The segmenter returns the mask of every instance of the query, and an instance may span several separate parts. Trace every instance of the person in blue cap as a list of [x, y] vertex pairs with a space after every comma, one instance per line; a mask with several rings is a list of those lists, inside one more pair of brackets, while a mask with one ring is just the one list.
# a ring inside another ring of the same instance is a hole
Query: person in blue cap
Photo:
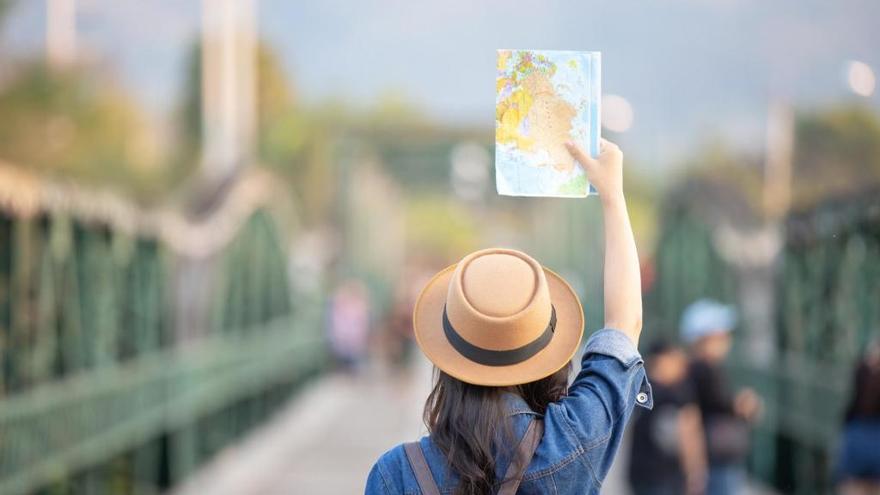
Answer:
[[722, 365], [730, 350], [732, 341], [731, 334], [737, 323], [737, 311], [732, 307], [707, 298], [692, 303], [683, 313], [680, 328], [682, 340], [689, 346], [691, 358], [689, 374], [702, 420], [705, 434], [705, 452], [708, 471], [707, 495], [725, 495], [743, 493], [745, 478], [744, 464], [749, 448], [749, 423], [755, 420], [760, 412], [761, 401], [752, 389], [733, 390]]

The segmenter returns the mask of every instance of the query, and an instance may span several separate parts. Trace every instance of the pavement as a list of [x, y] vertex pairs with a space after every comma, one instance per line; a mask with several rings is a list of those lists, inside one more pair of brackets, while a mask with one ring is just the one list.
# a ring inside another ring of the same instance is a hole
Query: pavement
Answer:
[[177, 495], [274, 495], [289, 494], [330, 495], [363, 493], [366, 478], [373, 464], [382, 453], [399, 443], [416, 439], [425, 434], [426, 430], [421, 420], [421, 410], [431, 386], [431, 369], [426, 361], [420, 361], [406, 372], [394, 375], [386, 370], [369, 370], [362, 376], [332, 374], [312, 382], [266, 423], [238, 443], [223, 451], [173, 492]]
[[[422, 406], [431, 386], [431, 366], [419, 355], [417, 363], [403, 373], [393, 374], [386, 370], [369, 370], [360, 376], [333, 374], [315, 380], [289, 401], [277, 414], [238, 443], [225, 449], [174, 491], [171, 495], [285, 495], [289, 494], [330, 495], [362, 494], [368, 472], [380, 455], [398, 443], [414, 440], [427, 433], [421, 419]], [[629, 495], [623, 472], [628, 448], [624, 445], [604, 484], [602, 494]], [[749, 494], [768, 493], [757, 489], [749, 489]]]

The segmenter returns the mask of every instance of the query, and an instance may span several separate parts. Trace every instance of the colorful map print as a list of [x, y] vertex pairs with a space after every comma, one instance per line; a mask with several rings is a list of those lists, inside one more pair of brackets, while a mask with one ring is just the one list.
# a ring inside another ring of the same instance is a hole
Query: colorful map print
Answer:
[[575, 162], [563, 144], [569, 140], [578, 142], [593, 155], [597, 155], [599, 145], [600, 53], [594, 52], [520, 50], [499, 50], [497, 57], [496, 100], [496, 188], [501, 195], [523, 196], [586, 197], [591, 189], [582, 170]]

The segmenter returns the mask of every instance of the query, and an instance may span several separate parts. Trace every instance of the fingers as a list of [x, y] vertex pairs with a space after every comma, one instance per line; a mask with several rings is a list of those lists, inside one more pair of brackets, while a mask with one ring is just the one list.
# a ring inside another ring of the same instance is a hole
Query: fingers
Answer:
[[605, 150], [608, 149], [619, 149], [618, 145], [604, 138], [600, 138], [600, 152]]
[[600, 155], [608, 154], [613, 153], [620, 153], [621, 151], [618, 145], [606, 139], [602, 138], [600, 141]]
[[595, 165], [595, 160], [589, 156], [581, 146], [571, 141], [564, 143], [569, 152], [581, 165], [581, 166], [589, 171]]

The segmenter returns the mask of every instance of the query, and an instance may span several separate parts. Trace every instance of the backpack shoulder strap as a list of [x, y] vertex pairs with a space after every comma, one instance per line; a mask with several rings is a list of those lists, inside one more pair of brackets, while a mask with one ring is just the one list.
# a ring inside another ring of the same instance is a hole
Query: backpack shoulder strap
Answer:
[[529, 425], [527, 430], [518, 445], [517, 450], [505, 474], [504, 480], [498, 492], [498, 495], [515, 495], [526, 470], [529, 465], [542, 438], [544, 428], [542, 419], [535, 419]]
[[414, 473], [422, 495], [440, 495], [439, 489], [434, 479], [418, 441], [404, 444], [405, 452], [411, 467]]

